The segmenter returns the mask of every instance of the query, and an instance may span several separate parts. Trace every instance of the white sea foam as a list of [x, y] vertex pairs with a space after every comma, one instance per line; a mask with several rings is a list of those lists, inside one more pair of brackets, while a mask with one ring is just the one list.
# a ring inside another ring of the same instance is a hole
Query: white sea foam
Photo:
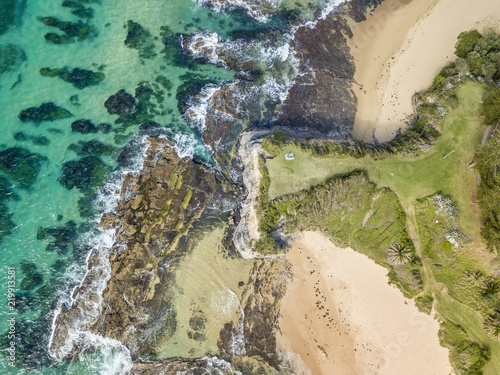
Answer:
[[173, 139], [175, 144], [174, 148], [179, 157], [188, 157], [192, 158], [196, 154], [205, 154], [211, 152], [210, 148], [197, 140], [194, 134], [188, 134], [179, 132], [174, 135]]
[[[216, 12], [225, 12], [237, 9], [243, 9], [253, 18], [259, 22], [264, 23], [268, 22], [271, 14], [277, 11], [281, 3], [281, 0], [255, 0], [251, 1], [247, 0], [227, 0], [223, 1], [211, 0], [196, 0], [200, 6], [206, 5]], [[263, 10], [269, 10], [266, 12]]]
[[[203, 361], [206, 361], [206, 365], [204, 369], [207, 373], [215, 375], [226, 375], [230, 374], [237, 375], [242, 375], [240, 371], [233, 370], [230, 363], [215, 356], [211, 357], [206, 356], [199, 359]], [[180, 371], [175, 375], [191, 375], [194, 373], [189, 370], [187, 371]]]
[[218, 58], [217, 49], [220, 41], [218, 33], [212, 32], [202, 32], [204, 33], [199, 33], [192, 36], [189, 45], [187, 46], [188, 50], [194, 58], [204, 58], [208, 59], [211, 63], [216, 64], [221, 64], [225, 66], [225, 63]]
[[[102, 309], [102, 295], [111, 276], [111, 266], [109, 260], [109, 256], [116, 238], [114, 229], [106, 231], [99, 229], [82, 235], [80, 240], [92, 246], [92, 250], [88, 254], [84, 272], [82, 267], [72, 266], [66, 272], [66, 279], [70, 281], [81, 280], [86, 282], [85, 286], [80, 288], [74, 300], [72, 294], [69, 300], [64, 301], [68, 307], [77, 304], [79, 305], [73, 309], [77, 317], [68, 322], [72, 325], [66, 327], [69, 332], [65, 342], [54, 351], [48, 351], [55, 359], [62, 360], [70, 355], [77, 348], [81, 352], [88, 350], [95, 351], [101, 359], [98, 373], [103, 375], [126, 374], [131, 370], [132, 362], [128, 349], [118, 341], [103, 337], [89, 332], [90, 326], [97, 321]], [[141, 145], [146, 145], [133, 161], [130, 167], [117, 170], [106, 184], [99, 190], [96, 202], [100, 212], [110, 212], [115, 210], [120, 196], [121, 185], [126, 174], [137, 172], [141, 169], [147, 148], [147, 143], [144, 137], [140, 139]], [[55, 323], [58, 316], [58, 311], [54, 316], [51, 337], [49, 341], [49, 349], [52, 344], [56, 327]], [[114, 244], [117, 251], [123, 246], [119, 244]], [[92, 262], [93, 266], [89, 268], [89, 262]]]
[[211, 292], [210, 303], [211, 308], [216, 315], [214, 316], [223, 317], [230, 317], [236, 311], [241, 307], [239, 300], [237, 296], [231, 289], [225, 287], [221, 289]]
[[213, 95], [220, 89], [220, 85], [209, 84], [204, 86], [200, 93], [193, 97], [188, 104], [188, 108], [184, 115], [185, 119], [202, 133], [206, 127], [205, 123], [208, 109], [212, 99]]

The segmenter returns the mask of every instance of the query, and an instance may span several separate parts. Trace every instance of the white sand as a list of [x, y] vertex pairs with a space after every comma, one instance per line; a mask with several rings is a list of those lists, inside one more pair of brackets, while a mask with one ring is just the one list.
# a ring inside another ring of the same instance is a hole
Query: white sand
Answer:
[[354, 26], [354, 36], [349, 43], [356, 65], [355, 79], [360, 86], [354, 90], [358, 100], [358, 106], [353, 133], [356, 139], [372, 142], [374, 137], [379, 141], [387, 141], [393, 138], [399, 129], [406, 129], [414, 111], [411, 99], [414, 93], [425, 90], [432, 84], [432, 80], [446, 64], [454, 60], [454, 47], [459, 33], [475, 28], [480, 30], [500, 24], [500, 0], [386, 0], [363, 22]]
[[[408, 375], [449, 375], [451, 370], [448, 360], [448, 350], [439, 345], [438, 336], [439, 323], [432, 317], [419, 312], [412, 301], [405, 298], [399, 290], [388, 284], [387, 270], [376, 264], [367, 257], [352, 250], [338, 248], [323, 235], [315, 232], [306, 232], [303, 239], [297, 242], [286, 256], [293, 266], [294, 278], [282, 302], [280, 325], [282, 332], [278, 345], [283, 350], [298, 353], [313, 375], [375, 374]], [[297, 370], [297, 374], [307, 374], [304, 370]]]

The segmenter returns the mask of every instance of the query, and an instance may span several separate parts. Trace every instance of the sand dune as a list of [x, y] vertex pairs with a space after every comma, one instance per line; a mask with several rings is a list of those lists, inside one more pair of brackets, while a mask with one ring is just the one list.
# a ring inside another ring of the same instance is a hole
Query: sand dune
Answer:
[[476, 28], [480, 30], [500, 24], [500, 2], [495, 0], [386, 0], [363, 22], [354, 26], [354, 36], [349, 43], [356, 65], [355, 79], [360, 86], [354, 88], [358, 101], [358, 106], [353, 133], [354, 138], [370, 142], [375, 138], [379, 141], [387, 141], [393, 138], [399, 129], [405, 130], [414, 113], [411, 97], [414, 93], [427, 89], [432, 83], [433, 79], [445, 65], [455, 59], [453, 52], [457, 37], [460, 32]]
[[298, 368], [302, 361], [309, 369], [295, 369], [295, 374], [330, 375], [344, 375], [348, 374], [365, 375], [379, 374], [432, 375], [447, 375], [452, 371], [448, 361], [448, 350], [439, 345], [437, 333], [440, 325], [432, 317], [419, 312], [412, 301], [405, 298], [399, 290], [388, 284], [387, 270], [376, 264], [367, 257], [352, 250], [338, 248], [323, 235], [313, 232], [305, 232], [302, 240], [297, 241], [286, 257], [292, 263], [294, 278], [282, 303], [280, 326], [283, 334], [279, 339], [280, 350], [296, 352], [301, 357], [295, 356], [295, 364]]

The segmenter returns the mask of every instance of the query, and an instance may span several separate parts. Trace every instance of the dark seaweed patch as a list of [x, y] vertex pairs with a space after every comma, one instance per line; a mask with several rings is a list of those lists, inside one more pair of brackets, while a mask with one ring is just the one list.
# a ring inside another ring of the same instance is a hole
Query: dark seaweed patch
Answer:
[[124, 118], [130, 118], [137, 111], [135, 98], [123, 89], [108, 98], [104, 105], [110, 114], [116, 114]]
[[13, 136], [16, 141], [23, 142], [21, 141], [26, 141], [32, 138], [32, 137], [23, 132], [16, 132]]
[[75, 68], [71, 70], [67, 66], [59, 69], [51, 69], [46, 67], [41, 69], [40, 72], [41, 75], [47, 77], [58, 77], [64, 81], [72, 84], [75, 88], [82, 89], [91, 86], [97, 85], [102, 82], [105, 78], [105, 74], [101, 72], [94, 72], [90, 70]]
[[110, 156], [115, 148], [112, 146], [103, 143], [97, 140], [91, 140], [86, 142], [82, 141], [79, 141], [78, 144], [72, 144], [67, 148], [70, 150], [81, 156], [93, 155], [96, 156]]
[[89, 156], [78, 160], [70, 161], [64, 163], [62, 169], [62, 175], [59, 179], [59, 181], [65, 188], [70, 189], [75, 187], [81, 191], [85, 192], [101, 185], [105, 180], [109, 172], [108, 166], [95, 156]]
[[136, 49], [139, 53], [139, 57], [142, 58], [149, 59], [153, 58], [157, 55], [154, 50], [155, 46], [151, 33], [138, 23], [128, 19], [127, 28], [128, 32], [124, 44], [129, 48]]
[[82, 134], [94, 133], [98, 133], [98, 129], [90, 120], [82, 119], [84, 120], [79, 120], [75, 121], [71, 124], [71, 128], [73, 132], [78, 132]]
[[21, 121], [26, 122], [32, 122], [37, 125], [45, 121], [51, 121], [68, 118], [73, 116], [69, 111], [62, 107], [60, 107], [51, 102], [47, 102], [49, 103], [44, 103], [38, 107], [31, 107], [27, 109], [21, 111], [18, 116]]
[[76, 41], [80, 42], [89, 38], [92, 36], [96, 35], [96, 30], [91, 26], [81, 21], [76, 22], [70, 22], [62, 21], [54, 17], [44, 17], [38, 19], [42, 22], [47, 26], [56, 28], [62, 31], [65, 35], [61, 35], [53, 33], [48, 33], [45, 35], [45, 39], [50, 42], [57, 44], [63, 44], [72, 43]]
[[37, 136], [32, 139], [32, 143], [35, 145], [44, 146], [46, 146], [50, 144], [50, 140], [46, 137], [42, 135], [38, 135], [40, 136]]
[[37, 267], [35, 263], [27, 261], [23, 261], [21, 264], [21, 271], [24, 276], [21, 285], [21, 289], [25, 291], [29, 291], [34, 289], [39, 286], [43, 283], [43, 275], [37, 271]]
[[28, 188], [34, 183], [41, 167], [41, 162], [47, 158], [35, 153], [32, 153], [26, 149], [18, 147], [13, 147], [0, 152], [0, 170], [9, 176], [13, 180], [18, 183], [20, 188]]
[[53, 237], [53, 240], [47, 246], [45, 250], [49, 252], [56, 251], [60, 255], [65, 255], [68, 251], [70, 246], [74, 241], [77, 235], [77, 228], [76, 224], [72, 221], [68, 221], [64, 226], [48, 228], [44, 227], [40, 227], [38, 230], [37, 237], [38, 240], [47, 240]]
[[94, 9], [85, 7], [81, 4], [73, 1], [64, 0], [61, 6], [66, 7], [72, 9], [71, 13], [75, 15], [80, 18], [83, 18], [88, 19], [93, 18], [94, 13]]
[[26, 59], [26, 55], [23, 49], [16, 45], [12, 44], [2, 44], [0, 47], [0, 76], [6, 72], [16, 70]]

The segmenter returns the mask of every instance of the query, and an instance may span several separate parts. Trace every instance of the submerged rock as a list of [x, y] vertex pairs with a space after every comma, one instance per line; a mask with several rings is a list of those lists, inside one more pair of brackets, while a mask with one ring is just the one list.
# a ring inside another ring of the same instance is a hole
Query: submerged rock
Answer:
[[78, 144], [71, 144], [67, 149], [74, 152], [78, 155], [92, 155], [100, 157], [104, 155], [109, 157], [115, 149], [114, 147], [103, 143], [97, 140], [91, 140], [89, 141], [79, 141]]
[[98, 158], [94, 156], [88, 156], [81, 159], [63, 163], [62, 170], [62, 175], [59, 179], [59, 181], [65, 188], [70, 190], [75, 187], [81, 191], [85, 192], [97, 187], [101, 186], [107, 177], [110, 171], [107, 165]]
[[98, 128], [89, 120], [83, 119], [84, 120], [79, 120], [75, 121], [71, 124], [71, 128], [73, 132], [77, 132], [83, 134], [93, 133], [97, 133], [98, 132]]
[[70, 246], [73, 242], [77, 235], [77, 228], [76, 224], [72, 221], [68, 221], [64, 226], [48, 228], [44, 227], [39, 227], [37, 234], [37, 240], [47, 240], [53, 237], [53, 241], [48, 244], [45, 250], [49, 252], [56, 251], [60, 255], [65, 255], [68, 251]]
[[32, 139], [32, 143], [35, 145], [44, 146], [46, 146], [50, 144], [50, 140], [46, 137], [42, 135], [38, 135], [40, 136], [37, 136]]
[[97, 85], [102, 82], [105, 78], [104, 73], [100, 72], [94, 72], [90, 70], [75, 68], [71, 70], [67, 67], [65, 67], [58, 69], [43, 68], [39, 71], [41, 75], [47, 77], [58, 77], [64, 81], [73, 84], [73, 86], [79, 89], [85, 88], [89, 86]]
[[125, 119], [130, 118], [135, 114], [137, 110], [137, 106], [135, 98], [122, 89], [115, 94], [109, 97], [106, 101], [104, 105], [107, 110], [109, 114], [116, 114]]
[[84, 7], [83, 5], [77, 2], [66, 0], [62, 2], [62, 6], [65, 7], [72, 9], [71, 13], [75, 15], [80, 18], [83, 18], [88, 19], [92, 18], [94, 14], [94, 10], [91, 8]]
[[20, 286], [23, 291], [29, 291], [34, 289], [39, 286], [43, 283], [43, 275], [37, 271], [37, 267], [35, 263], [27, 261], [23, 261], [21, 264], [21, 271], [24, 276]]
[[156, 57], [154, 40], [150, 32], [138, 23], [128, 19], [127, 24], [127, 28], [128, 32], [124, 44], [129, 48], [135, 49], [139, 51], [139, 57], [149, 59]]
[[61, 44], [72, 43], [76, 41], [80, 42], [92, 36], [96, 33], [95, 29], [87, 24], [81, 21], [75, 23], [62, 21], [54, 17], [44, 17], [38, 19], [42, 22], [47, 26], [57, 28], [64, 33], [64, 35], [60, 35], [52, 33], [48, 33], [45, 35], [45, 39], [50, 42], [57, 44]]
[[68, 118], [73, 116], [69, 111], [62, 107], [60, 107], [51, 102], [41, 104], [39, 107], [31, 107], [27, 109], [21, 111], [18, 116], [21, 121], [26, 122], [32, 122], [37, 125], [45, 121], [53, 121]]
[[15, 71], [26, 59], [26, 55], [23, 49], [16, 45], [12, 44], [2, 44], [0, 47], [0, 76], [5, 73], [11, 71]]
[[34, 183], [40, 170], [42, 162], [47, 159], [39, 154], [33, 153], [26, 149], [18, 147], [13, 147], [0, 152], [0, 170], [9, 176], [14, 181], [18, 183], [20, 188], [28, 188]]

